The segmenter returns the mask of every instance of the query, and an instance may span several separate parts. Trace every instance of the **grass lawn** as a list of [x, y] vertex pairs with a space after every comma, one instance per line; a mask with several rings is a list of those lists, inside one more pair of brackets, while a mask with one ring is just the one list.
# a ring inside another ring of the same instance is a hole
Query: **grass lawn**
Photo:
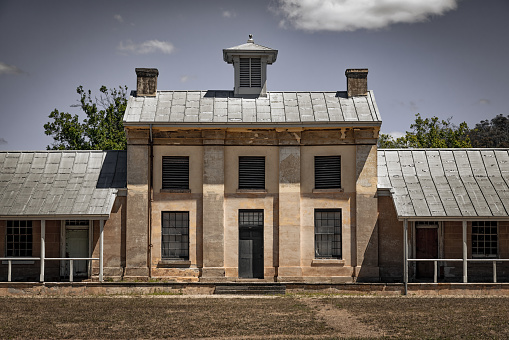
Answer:
[[0, 338], [204, 338], [227, 339], [310, 339], [365, 338], [385, 337], [396, 338], [509, 339], [509, 298], [486, 298], [356, 297], [291, 295], [274, 298], [196, 298], [181, 296], [152, 296], [63, 298], [10, 297], [0, 298]]

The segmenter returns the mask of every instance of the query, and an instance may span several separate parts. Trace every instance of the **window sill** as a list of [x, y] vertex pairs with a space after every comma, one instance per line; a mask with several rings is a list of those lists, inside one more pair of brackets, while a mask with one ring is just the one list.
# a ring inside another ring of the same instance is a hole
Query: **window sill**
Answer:
[[187, 260], [180, 260], [176, 259], [174, 260], [160, 260], [157, 265], [158, 268], [189, 268], [191, 265], [191, 261]]
[[323, 258], [325, 259], [313, 259], [311, 265], [312, 267], [323, 266], [344, 266], [345, 264], [345, 260], [339, 259], [327, 259]]
[[312, 193], [340, 193], [344, 192], [344, 189], [342, 188], [334, 188], [330, 189], [314, 189], [313, 188]]
[[191, 190], [189, 189], [161, 189], [160, 192], [163, 193], [191, 193]]
[[239, 193], [262, 193], [266, 194], [267, 192], [267, 190], [265, 189], [237, 189], [236, 192]]

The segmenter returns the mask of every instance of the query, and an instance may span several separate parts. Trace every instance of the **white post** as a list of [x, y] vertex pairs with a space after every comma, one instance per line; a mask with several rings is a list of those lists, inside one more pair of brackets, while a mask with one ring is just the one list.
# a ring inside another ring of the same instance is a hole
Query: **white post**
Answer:
[[69, 278], [70, 282], [73, 282], [73, 261], [72, 259], [68, 261], [70, 261], [70, 271]]
[[103, 262], [104, 242], [104, 220], [100, 220], [100, 230], [99, 249], [100, 252], [99, 257], [99, 281], [102, 282], [103, 282]]
[[493, 266], [493, 282], [496, 283], [497, 281], [496, 263], [496, 261], [494, 261], [492, 262]]
[[10, 260], [8, 260], [8, 282], [11, 282], [12, 270], [12, 261]]
[[408, 223], [407, 219], [404, 219], [404, 234], [403, 238], [404, 258], [404, 295], [407, 295], [408, 289]]
[[45, 264], [45, 220], [41, 220], [41, 241], [40, 260], [40, 282], [44, 282]]
[[437, 263], [438, 261], [436, 260], [432, 262], [434, 262], [434, 283], [437, 283], [438, 276]]
[[468, 282], [467, 265], [467, 221], [463, 220], [465, 221], [462, 221], [462, 225], [463, 251], [463, 282], [466, 283]]

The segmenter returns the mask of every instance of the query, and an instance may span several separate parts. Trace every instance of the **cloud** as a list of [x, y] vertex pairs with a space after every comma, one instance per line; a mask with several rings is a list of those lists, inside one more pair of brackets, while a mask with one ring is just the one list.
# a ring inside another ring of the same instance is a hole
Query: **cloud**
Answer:
[[232, 11], [226, 10], [222, 12], [222, 16], [226, 18], [232, 18], [237, 16], [235, 15], [237, 15], [235, 11]]
[[25, 74], [26, 72], [13, 65], [5, 64], [7, 63], [0, 62], [0, 75], [6, 74], [10, 74], [17, 75]]
[[0, 145], [4, 145], [9, 143], [3, 138], [0, 138]]
[[359, 29], [380, 29], [396, 23], [410, 23], [426, 21], [430, 16], [443, 14], [448, 11], [456, 9], [458, 0], [339, 0], [277, 0], [277, 5], [273, 10], [284, 18], [280, 22], [280, 27], [285, 27], [290, 24], [297, 29], [309, 31], [353, 31]]
[[114, 17], [114, 19], [120, 23], [123, 23], [124, 21], [124, 20], [120, 14], [116, 14], [112, 17]]
[[180, 81], [183, 83], [188, 82], [186, 81], [190, 80], [190, 77], [188, 75], [184, 75], [180, 77]]
[[490, 105], [491, 103], [492, 102], [488, 99], [483, 99], [485, 98], [481, 99], [478, 102], [478, 104], [483, 105]]
[[169, 42], [162, 41], [156, 40], [148, 40], [144, 42], [137, 44], [130, 40], [124, 41], [126, 42], [121, 41], [117, 47], [118, 50], [125, 53], [142, 54], [147, 54], [160, 52], [166, 54], [171, 54], [174, 50], [174, 46]]

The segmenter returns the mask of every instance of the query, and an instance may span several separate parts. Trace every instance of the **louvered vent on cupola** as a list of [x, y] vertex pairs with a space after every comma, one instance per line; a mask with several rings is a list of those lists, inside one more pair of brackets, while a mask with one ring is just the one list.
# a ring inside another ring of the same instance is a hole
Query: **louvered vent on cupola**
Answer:
[[276, 61], [278, 51], [267, 47], [255, 44], [251, 34], [246, 44], [241, 45], [223, 50], [223, 54], [224, 60], [228, 63], [233, 64], [235, 72], [235, 79], [234, 94], [237, 96], [266, 96], [267, 89], [266, 86], [266, 73], [267, 65]]
[[261, 58], [240, 58], [240, 87], [262, 87], [262, 77], [261, 62]]

